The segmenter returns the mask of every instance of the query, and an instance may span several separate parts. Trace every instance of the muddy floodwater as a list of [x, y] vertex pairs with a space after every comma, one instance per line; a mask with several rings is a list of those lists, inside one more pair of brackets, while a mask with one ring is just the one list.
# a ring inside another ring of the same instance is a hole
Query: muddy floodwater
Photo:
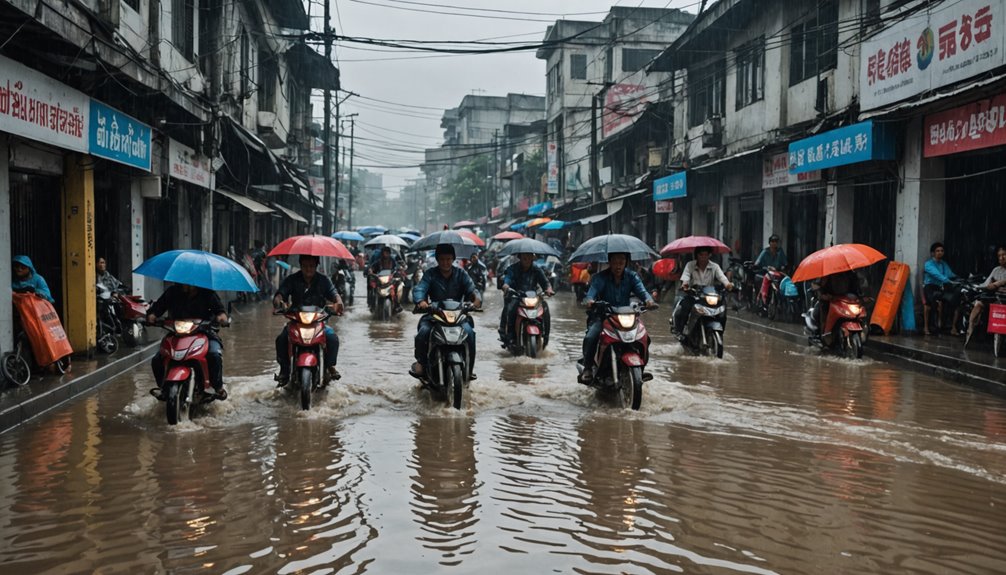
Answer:
[[313, 573], [921, 573], [1006, 573], [1006, 400], [876, 361], [832, 359], [728, 323], [723, 361], [687, 357], [668, 334], [669, 304], [643, 317], [654, 338], [641, 411], [627, 412], [575, 382], [584, 316], [567, 293], [552, 299], [553, 339], [540, 359], [512, 358], [495, 342], [501, 296], [492, 288], [486, 296], [487, 312], [477, 316], [478, 373], [463, 411], [448, 410], [407, 376], [417, 316], [406, 313], [387, 324], [370, 319], [362, 302], [334, 324], [343, 344], [339, 363], [343, 377], [305, 413], [294, 397], [273, 387], [273, 340], [283, 324], [263, 305], [236, 312], [232, 329], [222, 331], [230, 398], [173, 429], [166, 424], [162, 405], [147, 394], [153, 380], [146, 365], [0, 438], [0, 573]]

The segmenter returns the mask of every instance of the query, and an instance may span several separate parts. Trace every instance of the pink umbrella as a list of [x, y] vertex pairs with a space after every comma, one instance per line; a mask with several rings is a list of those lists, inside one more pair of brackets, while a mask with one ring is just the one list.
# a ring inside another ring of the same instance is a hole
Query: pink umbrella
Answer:
[[477, 246], [482, 247], [486, 245], [484, 240], [482, 239], [473, 232], [467, 229], [457, 229], [457, 233], [472, 240]]
[[491, 239], [501, 241], [520, 239], [526, 237], [522, 234], [517, 232], [509, 231], [506, 231], [495, 234]]
[[470, 220], [462, 220], [453, 224], [452, 228], [455, 229], [470, 227], [474, 227], [478, 225], [478, 223], [474, 221]]
[[269, 252], [268, 256], [283, 255], [302, 255], [327, 256], [352, 261], [356, 259], [341, 242], [331, 237], [319, 235], [302, 235], [285, 239], [276, 246]]
[[714, 238], [706, 236], [689, 236], [672, 241], [661, 249], [660, 255], [665, 256], [677, 254], [685, 254], [692, 253], [697, 247], [708, 247], [712, 248], [715, 254], [721, 254], [728, 253], [732, 250], [723, 243]]

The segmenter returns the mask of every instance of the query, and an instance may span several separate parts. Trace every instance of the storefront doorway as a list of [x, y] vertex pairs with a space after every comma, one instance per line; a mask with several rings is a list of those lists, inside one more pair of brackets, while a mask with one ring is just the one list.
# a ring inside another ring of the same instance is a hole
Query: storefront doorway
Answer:
[[46, 280], [55, 301], [56, 310], [63, 316], [63, 281], [62, 264], [63, 260], [61, 222], [61, 178], [56, 176], [10, 171], [11, 230], [11, 255], [23, 254], [30, 257], [37, 272]]

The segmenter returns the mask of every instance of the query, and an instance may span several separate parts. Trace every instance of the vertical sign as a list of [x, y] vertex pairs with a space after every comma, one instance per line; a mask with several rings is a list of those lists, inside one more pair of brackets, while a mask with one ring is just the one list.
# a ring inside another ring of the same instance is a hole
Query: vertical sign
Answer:
[[558, 172], [557, 149], [557, 143], [551, 141], [547, 143], [547, 183], [546, 192], [549, 194], [559, 194], [558, 183]]

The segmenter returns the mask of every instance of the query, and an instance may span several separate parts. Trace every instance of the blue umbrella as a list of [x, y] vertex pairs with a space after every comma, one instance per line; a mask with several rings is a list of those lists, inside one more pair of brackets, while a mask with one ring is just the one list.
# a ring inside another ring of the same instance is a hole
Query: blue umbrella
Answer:
[[187, 284], [214, 290], [258, 292], [255, 282], [246, 270], [239, 264], [222, 256], [197, 250], [173, 250], [156, 255], [145, 261], [133, 271], [138, 274], [167, 281]]
[[388, 231], [387, 227], [381, 226], [366, 226], [357, 229], [357, 232], [362, 235], [367, 236], [375, 233], [379, 235], [384, 233]]
[[339, 231], [335, 233], [330, 236], [341, 241], [363, 241], [365, 240], [364, 236], [357, 232], [345, 230], [343, 231]]
[[554, 220], [539, 227], [539, 230], [560, 230], [564, 228], [568, 223], [560, 220]]

